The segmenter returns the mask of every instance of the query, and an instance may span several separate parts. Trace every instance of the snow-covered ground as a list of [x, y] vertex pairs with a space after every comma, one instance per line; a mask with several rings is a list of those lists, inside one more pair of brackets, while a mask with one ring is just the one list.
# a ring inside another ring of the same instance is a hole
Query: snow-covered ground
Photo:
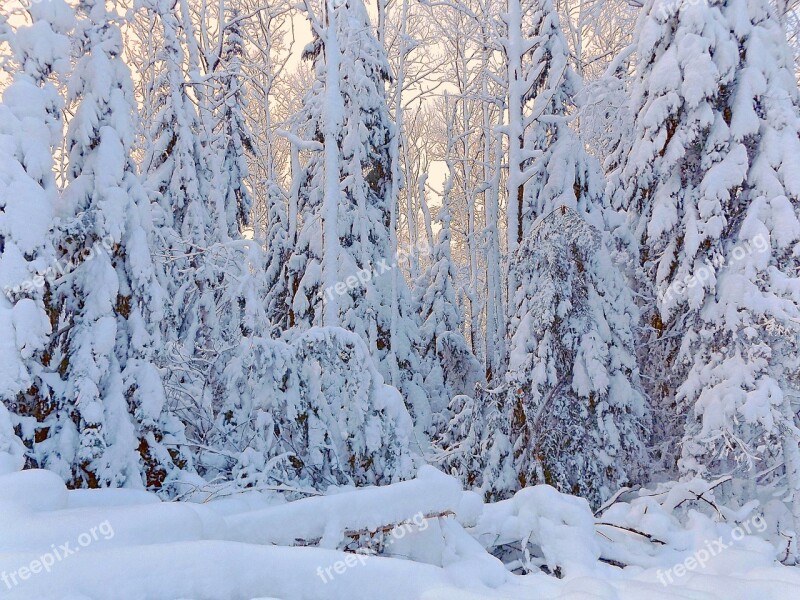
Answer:
[[723, 510], [729, 523], [720, 523], [692, 508], [677, 518], [681, 489], [660, 495], [640, 495], [615, 503], [595, 518], [584, 500], [559, 493], [546, 485], [527, 488], [508, 501], [485, 505], [475, 493], [463, 491], [456, 480], [430, 467], [423, 467], [416, 479], [386, 487], [333, 490], [330, 494], [287, 502], [272, 492], [251, 492], [204, 502], [198, 493], [192, 502], [162, 502], [152, 494], [130, 490], [67, 490], [55, 473], [31, 470], [0, 476], [0, 598], [224, 599], [229, 598], [336, 599], [415, 599], [540, 598], [649, 599], [669, 598], [786, 599], [800, 597], [800, 570], [779, 564], [775, 546], [765, 541], [766, 520], [750, 507], [735, 514]]

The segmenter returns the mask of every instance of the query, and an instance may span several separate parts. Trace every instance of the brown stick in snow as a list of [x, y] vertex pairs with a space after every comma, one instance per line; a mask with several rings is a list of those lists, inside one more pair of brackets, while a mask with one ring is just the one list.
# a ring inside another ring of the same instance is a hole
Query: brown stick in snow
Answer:
[[595, 525], [602, 525], [611, 527], [619, 529], [630, 532], [636, 534], [645, 538], [649, 541], [663, 545], [667, 543], [646, 533], [635, 529], [610, 523], [603, 522], [599, 522]]

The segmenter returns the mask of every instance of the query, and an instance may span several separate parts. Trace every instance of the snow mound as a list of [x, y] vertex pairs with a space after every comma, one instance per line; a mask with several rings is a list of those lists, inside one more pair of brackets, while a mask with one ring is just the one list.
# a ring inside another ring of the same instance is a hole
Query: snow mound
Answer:
[[[753, 505], [736, 511], [720, 509], [720, 521], [679, 499], [709, 492], [699, 482], [669, 486], [654, 493], [629, 493], [593, 515], [585, 500], [560, 493], [546, 485], [525, 488], [508, 500], [485, 505], [475, 493], [463, 491], [455, 478], [423, 466], [415, 479], [382, 487], [331, 487], [327, 494], [286, 503], [277, 493], [252, 492], [204, 503], [163, 502], [150, 493], [131, 490], [67, 490], [57, 476], [37, 469], [0, 476], [0, 596], [11, 599], [241, 599], [259, 598], [304, 599], [491, 599], [594, 598], [601, 600], [752, 598], [782, 600], [800, 595], [800, 571], [777, 563], [775, 547], [761, 538], [762, 529]], [[710, 552], [718, 540], [727, 547]]]

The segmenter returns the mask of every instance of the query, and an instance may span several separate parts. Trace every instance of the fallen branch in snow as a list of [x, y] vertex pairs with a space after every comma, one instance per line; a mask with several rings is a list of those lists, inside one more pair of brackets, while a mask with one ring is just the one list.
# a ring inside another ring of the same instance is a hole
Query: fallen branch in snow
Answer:
[[[408, 519], [395, 524], [391, 524], [379, 527], [373, 531], [367, 528], [356, 531], [346, 531], [344, 535], [348, 537], [357, 537], [361, 535], [369, 534], [373, 535], [378, 532], [387, 533], [399, 527], [406, 525], [415, 524], [411, 519]], [[428, 520], [435, 518], [441, 518], [455, 516], [454, 511], [446, 511], [438, 512], [423, 515], [423, 519]]]
[[617, 567], [622, 568], [629, 566], [617, 560], [600, 557], [598, 560], [601, 562]]
[[[407, 519], [399, 522], [380, 526], [375, 529], [368, 528], [352, 531], [354, 530], [345, 531], [342, 535], [346, 538], [351, 538], [353, 542], [358, 542], [362, 536], [367, 536], [371, 539], [379, 533], [386, 535], [399, 528], [407, 526], [420, 526], [411, 519]], [[436, 512], [422, 515], [424, 520], [454, 516], [455, 512], [449, 511]], [[296, 545], [303, 546], [313, 546], [318, 545], [322, 538], [318, 538], [313, 540], [304, 540], [300, 539], [296, 540]]]
[[787, 543], [785, 552], [784, 556], [780, 560], [781, 563], [790, 566], [795, 564], [793, 560], [791, 561], [788, 559], [793, 558], [791, 555], [791, 550], [793, 537], [785, 534], [779, 530], [778, 534], [787, 539]]
[[619, 490], [600, 507], [594, 514], [595, 518], [599, 516], [606, 510], [616, 503], [619, 498], [626, 492], [630, 491], [635, 488], [624, 487]]
[[595, 525], [600, 525], [607, 526], [619, 529], [630, 532], [643, 537], [652, 542], [662, 545], [666, 545], [666, 542], [654, 537], [651, 535], [633, 528], [623, 526], [605, 522], [599, 522]]
[[463, 494], [460, 483], [430, 466], [423, 466], [415, 479], [380, 487], [372, 487], [301, 499], [285, 504], [227, 516], [229, 540], [251, 543], [293, 546], [298, 544], [311, 545], [318, 543], [326, 547], [333, 547], [357, 534], [391, 529], [392, 523], [402, 523], [409, 519], [451, 514], [457, 510]]
[[686, 498], [680, 502], [673, 508], [678, 509], [682, 504], [688, 500], [696, 501], [697, 500], [702, 500], [711, 506], [717, 513], [722, 518], [722, 513], [716, 504], [704, 497], [706, 493], [710, 492], [720, 485], [733, 479], [731, 475], [727, 475], [714, 482], [705, 490], [699, 494], [693, 491], [689, 490], [691, 493], [695, 495], [695, 498]]
[[[323, 496], [324, 494], [318, 490], [297, 488], [283, 483], [275, 485], [262, 485], [244, 488], [237, 487], [230, 481], [215, 485], [216, 481], [224, 481], [223, 476], [218, 477], [202, 485], [185, 482], [170, 482], [174, 488], [180, 486], [187, 488], [176, 495], [170, 502], [179, 502], [193, 495], [205, 495], [204, 499], [198, 503], [204, 504], [208, 502], [241, 494], [266, 491], [282, 492], [300, 494], [311, 496]], [[209, 451], [224, 455], [225, 453], [208, 448]], [[202, 447], [194, 443], [194, 447]]]

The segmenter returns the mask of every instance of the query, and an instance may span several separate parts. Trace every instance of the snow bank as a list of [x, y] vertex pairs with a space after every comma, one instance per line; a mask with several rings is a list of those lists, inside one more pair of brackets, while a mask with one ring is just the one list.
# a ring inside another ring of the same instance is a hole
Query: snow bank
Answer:
[[0, 504], [9, 509], [13, 506], [17, 511], [52, 511], [67, 507], [67, 490], [63, 481], [54, 472], [43, 470], [28, 470], [9, 474], [0, 477]]
[[293, 545], [299, 541], [321, 541], [321, 546], [334, 548], [344, 540], [345, 533], [366, 530], [374, 532], [379, 527], [410, 521], [417, 515], [429, 516], [455, 512], [461, 500], [461, 485], [455, 478], [445, 475], [432, 467], [424, 466], [419, 469], [416, 479], [383, 487], [371, 487], [320, 497], [307, 498], [276, 507], [229, 517], [227, 521], [229, 534], [233, 540], [265, 544]]
[[[600, 556], [600, 548], [595, 538], [595, 520], [586, 500], [560, 493], [549, 485], [539, 485], [518, 491], [511, 499], [487, 505], [477, 525], [469, 530], [488, 550], [506, 545], [515, 545], [522, 549], [515, 562], [527, 570], [536, 570], [544, 564], [552, 573], [558, 569], [568, 574], [592, 572]], [[536, 552], [541, 557], [541, 561], [536, 560]]]
[[[67, 490], [57, 476], [43, 471], [25, 471], [0, 476], [0, 597], [12, 599], [132, 599], [173, 600], [180, 598], [217, 600], [258, 598], [346, 600], [357, 599], [508, 599], [593, 598], [597, 600], [669, 599], [674, 597], [783, 600], [800, 596], [800, 570], [776, 563], [775, 548], [760, 538], [757, 524], [749, 534], [736, 536], [733, 532], [757, 513], [744, 506], [723, 524], [679, 501], [689, 487], [648, 495], [641, 492], [608, 507], [595, 517], [584, 500], [559, 493], [548, 485], [524, 489], [507, 501], [484, 505], [476, 494], [462, 491], [456, 479], [424, 466], [416, 479], [384, 487], [331, 489], [330, 494], [287, 503], [274, 494], [252, 492], [203, 504], [161, 501], [150, 493], [128, 490]], [[718, 538], [729, 544], [698, 567], [680, 569]], [[347, 533], [378, 531], [356, 539]], [[454, 515], [422, 519], [423, 515], [450, 513]], [[310, 547], [293, 547], [299, 539]]]
[[[119, 548], [98, 552], [90, 550], [67, 558], [55, 565], [50, 573], [40, 573], [14, 587], [5, 596], [6, 586], [1, 587], [3, 598], [16, 599], [112, 598], [116, 600], [169, 599], [185, 598], [215, 600], [264, 597], [316, 600], [334, 598], [420, 598], [426, 590], [451, 589], [449, 597], [457, 598], [458, 589], [441, 569], [408, 561], [394, 559], [363, 557], [362, 561], [326, 582], [317, 572], [345, 558], [345, 553], [315, 548], [286, 548], [248, 545], [234, 542], [203, 541]], [[36, 553], [0, 558], [0, 573], [13, 571], [37, 558]]]

